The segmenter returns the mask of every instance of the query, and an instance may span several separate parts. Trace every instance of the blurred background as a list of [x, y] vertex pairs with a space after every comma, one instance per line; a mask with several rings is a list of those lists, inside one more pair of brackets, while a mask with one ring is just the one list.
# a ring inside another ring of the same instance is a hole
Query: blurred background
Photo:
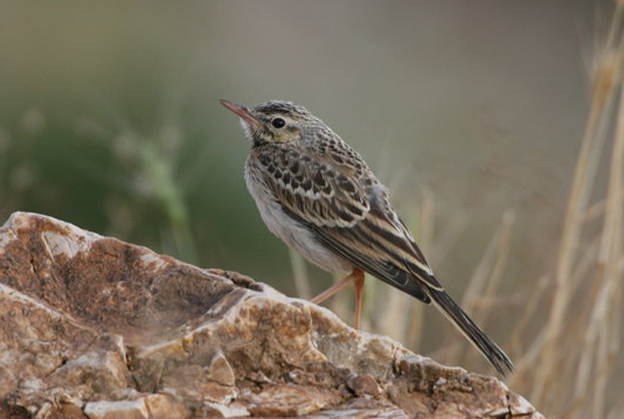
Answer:
[[[143, 245], [198, 265], [239, 271], [289, 294], [308, 298], [332, 284], [330, 275], [303, 263], [266, 230], [244, 185], [243, 167], [248, 148], [237, 120], [217, 102], [221, 98], [251, 105], [272, 99], [290, 100], [304, 105], [359, 151], [391, 192], [393, 202], [421, 244], [442, 283], [513, 357], [520, 372], [508, 382], [545, 412], [562, 417], [608, 417], [624, 410], [615, 398], [624, 384], [622, 358], [619, 354], [620, 310], [606, 310], [621, 304], [621, 252], [614, 256], [613, 302], [601, 307], [609, 313], [608, 355], [601, 353], [601, 337], [588, 332], [604, 278], [582, 292], [585, 278], [593, 278], [607, 230], [621, 234], [621, 224], [607, 225], [606, 208], [621, 209], [621, 200], [608, 205], [613, 176], [610, 161], [619, 74], [617, 22], [622, 2], [580, 0], [470, 1], [317, 1], [57, 2], [41, 3], [1, 0], [0, 5], [0, 220], [17, 210], [44, 213], [93, 231]], [[366, 285], [364, 330], [390, 335], [417, 352], [483, 372], [492, 372], [439, 314], [371, 279]], [[594, 137], [595, 160], [578, 210], [591, 222], [574, 235], [570, 196], [579, 149]], [[596, 103], [596, 69], [606, 62], [613, 64], [605, 102]], [[343, 292], [328, 304], [347, 322], [352, 323], [352, 292]], [[589, 114], [599, 112], [607, 122], [593, 133]], [[577, 280], [570, 279], [583, 255], [589, 255]], [[565, 254], [566, 231], [579, 240]], [[601, 60], [608, 48], [615, 61]]]

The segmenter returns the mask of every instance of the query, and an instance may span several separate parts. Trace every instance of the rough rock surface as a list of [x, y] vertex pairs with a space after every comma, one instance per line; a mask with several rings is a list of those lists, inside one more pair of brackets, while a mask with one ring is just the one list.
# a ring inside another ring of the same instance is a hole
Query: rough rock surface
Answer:
[[140, 247], [88, 232], [49, 217], [26, 213], [14, 213], [0, 230], [0, 418], [87, 418], [91, 419], [240, 417], [373, 418], [542, 418], [531, 405], [495, 378], [469, 373], [459, 368], [446, 367], [412, 353], [387, 337], [360, 333], [345, 325], [332, 312], [303, 300], [288, 298], [269, 287], [239, 274], [213, 269], [200, 269]]

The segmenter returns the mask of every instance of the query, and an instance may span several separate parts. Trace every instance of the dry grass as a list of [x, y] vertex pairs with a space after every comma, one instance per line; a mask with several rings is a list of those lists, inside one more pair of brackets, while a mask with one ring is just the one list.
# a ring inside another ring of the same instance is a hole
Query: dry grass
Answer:
[[[527, 283], [528, 288], [522, 295], [507, 297], [497, 295], [510, 255], [515, 216], [511, 210], [503, 214], [500, 226], [471, 277], [461, 305], [485, 328], [494, 321], [493, 308], [500, 313], [502, 305], [508, 305], [510, 310], [519, 310], [516, 323], [503, 345], [515, 362], [518, 371], [508, 382], [511, 388], [528, 397], [535, 406], [548, 415], [570, 419], [591, 418], [596, 419], [624, 417], [624, 407], [618, 396], [624, 387], [623, 362], [620, 352], [622, 341], [622, 299], [624, 268], [623, 232], [624, 200], [624, 90], [622, 86], [624, 50], [624, 2], [618, 0], [606, 35], [598, 44], [591, 65], [592, 101], [564, 215], [561, 235], [553, 271]], [[374, 291], [378, 281], [367, 281], [369, 296], [383, 295], [383, 301], [372, 301], [373, 308], [365, 311], [364, 327], [393, 337], [418, 350], [423, 337], [422, 304], [413, 303], [409, 297], [393, 290]], [[446, 341], [442, 348], [431, 355], [438, 360], [452, 364], [475, 365], [477, 354], [459, 336]], [[435, 200], [432, 191], [424, 190], [419, 226], [434, 226]], [[423, 248], [430, 249], [433, 241], [440, 240], [430, 228], [422, 228], [418, 236]], [[333, 304], [335, 308], [348, 313], [350, 300], [343, 298]], [[606, 185], [598, 181], [598, 169], [608, 167]]]

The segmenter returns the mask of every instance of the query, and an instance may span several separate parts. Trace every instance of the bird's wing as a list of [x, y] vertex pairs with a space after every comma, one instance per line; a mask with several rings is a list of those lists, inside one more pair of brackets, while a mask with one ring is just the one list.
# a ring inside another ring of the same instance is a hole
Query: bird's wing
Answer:
[[[443, 289], [434, 277], [422, 253], [401, 221], [389, 204], [384, 187], [373, 177], [350, 177], [340, 166], [314, 159], [302, 153], [277, 147], [257, 154], [256, 162], [264, 167], [257, 172], [264, 173], [264, 181], [282, 207], [289, 215], [308, 227], [324, 245], [366, 271], [396, 287], [414, 295], [427, 303], [429, 299], [422, 289], [422, 284], [437, 290]], [[421, 281], [421, 285], [414, 278]]]

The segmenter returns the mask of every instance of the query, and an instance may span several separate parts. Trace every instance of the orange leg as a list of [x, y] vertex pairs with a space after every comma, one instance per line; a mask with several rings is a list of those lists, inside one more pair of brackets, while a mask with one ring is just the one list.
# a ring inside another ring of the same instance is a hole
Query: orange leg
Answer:
[[354, 281], [356, 288], [355, 329], [360, 329], [360, 323], [362, 303], [362, 290], [364, 282], [364, 273], [360, 268], [355, 268], [352, 273], [312, 299], [311, 302], [317, 304], [322, 302], [342, 289], [352, 281]]
[[355, 302], [355, 321], [354, 325], [355, 329], [360, 330], [360, 323], [362, 308], [362, 297], [364, 281], [364, 272], [360, 270], [358, 275], [354, 281], [356, 289]]

